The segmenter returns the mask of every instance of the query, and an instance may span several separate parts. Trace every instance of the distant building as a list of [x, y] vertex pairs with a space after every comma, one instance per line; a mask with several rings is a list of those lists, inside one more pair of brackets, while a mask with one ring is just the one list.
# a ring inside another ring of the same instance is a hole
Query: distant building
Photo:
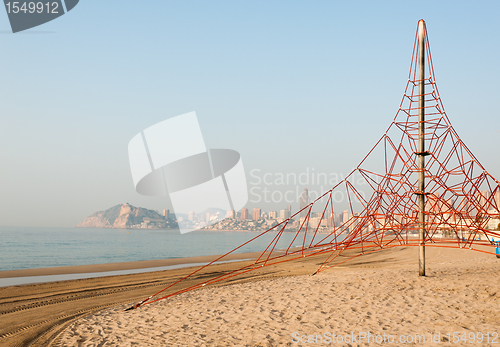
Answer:
[[475, 215], [487, 213], [488, 207], [491, 205], [489, 204], [490, 192], [488, 191], [477, 191], [475, 195], [474, 203], [475, 205], [475, 210], [474, 208]]
[[353, 220], [350, 224], [349, 227], [349, 232], [352, 232], [357, 226], [359, 222], [358, 216], [359, 218], [359, 213], [355, 212], [352, 216]]
[[490, 197], [491, 195], [489, 191], [481, 191], [481, 196], [482, 194], [481, 201], [481, 205], [485, 211], [486, 213], [490, 206]]
[[488, 226], [487, 226], [489, 230], [498, 230], [498, 229], [500, 225], [500, 219], [496, 218], [491, 218], [488, 222]]
[[288, 212], [291, 212], [291, 205], [287, 205], [287, 208]]
[[287, 210], [289, 209], [285, 210], [285, 218], [291, 218], [291, 210]]
[[277, 219], [277, 212], [275, 211], [270, 211], [269, 214], [269, 219]]
[[348, 210], [344, 210], [341, 214], [341, 216], [340, 220], [342, 224], [346, 223], [349, 219], [349, 214]]
[[236, 219], [235, 218], [235, 211], [233, 210], [228, 210], [226, 213], [226, 218]]
[[443, 201], [438, 197], [433, 195], [430, 195], [426, 197], [425, 206], [425, 211], [430, 212], [432, 216], [433, 215], [439, 215], [442, 210], [443, 205]]
[[163, 215], [166, 219], [170, 219], [170, 214], [169, 209], [164, 209], [163, 211]]
[[308, 213], [308, 209], [306, 208], [305, 207], [309, 205], [310, 202], [309, 201], [308, 190], [306, 186], [303, 191], [299, 199], [299, 203], [300, 209], [298, 210], [302, 210], [300, 213], [300, 218], [304, 218], [306, 217]]
[[290, 218], [291, 216], [291, 214], [289, 210], [287, 209], [283, 210], [282, 211], [281, 209], [279, 218], [283, 220], [286, 219]]
[[244, 209], [241, 209], [240, 219], [245, 220], [247, 220], [249, 216], [249, 213], [247, 208], [242, 208]]
[[444, 207], [444, 215], [445, 219], [446, 219], [450, 218], [453, 214], [452, 212], [454, 208], [454, 200], [451, 198], [450, 198], [446, 200], [446, 203]]
[[309, 220], [308, 227], [311, 228], [317, 228], [319, 225], [321, 221], [321, 218], [319, 217], [310, 217]]
[[252, 218], [253, 220], [257, 220], [261, 219], [261, 209], [259, 208], [254, 208], [252, 212]]
[[188, 220], [193, 221], [195, 220], [196, 215], [194, 211], [190, 211], [188, 214]]
[[500, 190], [497, 190], [494, 196], [495, 204], [497, 209], [500, 210]]
[[327, 227], [332, 227], [336, 226], [334, 224], [334, 215], [335, 217], [334, 213], [331, 213], [331, 216], [327, 218]]

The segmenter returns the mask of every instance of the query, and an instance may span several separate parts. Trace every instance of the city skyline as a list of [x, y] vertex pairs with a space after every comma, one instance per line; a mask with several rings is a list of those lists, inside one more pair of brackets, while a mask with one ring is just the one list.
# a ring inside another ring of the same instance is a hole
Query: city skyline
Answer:
[[[250, 217], [248, 208], [244, 208], [239, 211], [231, 210], [227, 210], [223, 218], [246, 220], [273, 219], [278, 220], [285, 220], [292, 217], [291, 204], [285, 208], [280, 210], [273, 210], [265, 211], [257, 207], [252, 209], [252, 213]], [[432, 213], [451, 213], [451, 210], [461, 208], [464, 203], [455, 203], [458, 201], [451, 199], [444, 200], [431, 197], [426, 201], [425, 210]], [[494, 206], [500, 211], [500, 191], [498, 191], [492, 196], [489, 191], [481, 191], [476, 195], [479, 206], [487, 207], [488, 211], [495, 214]], [[351, 211], [347, 210], [337, 211], [334, 209], [335, 218], [341, 223], [347, 222], [353, 215], [356, 216], [362, 211]], [[207, 212], [195, 213], [195, 211], [190, 211], [188, 214], [188, 220], [194, 220], [195, 216], [212, 215]], [[321, 212], [311, 212], [310, 215], [316, 218], [322, 216], [326, 219], [332, 216], [331, 212], [325, 212], [324, 216]], [[298, 219], [306, 218], [309, 214], [306, 210], [305, 214], [296, 210], [292, 215]], [[471, 216], [476, 216], [480, 213], [474, 205], [470, 204], [469, 209]], [[163, 216], [170, 215], [169, 210], [163, 210]]]

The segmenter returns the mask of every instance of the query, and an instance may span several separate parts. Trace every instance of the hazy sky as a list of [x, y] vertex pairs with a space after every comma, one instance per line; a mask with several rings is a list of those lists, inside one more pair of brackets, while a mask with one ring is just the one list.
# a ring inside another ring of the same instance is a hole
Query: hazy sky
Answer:
[[[499, 177], [500, 120], [497, 108], [500, 48], [499, 2], [423, 1], [417, 2], [251, 1], [82, 1], [71, 12], [51, 22], [24, 32], [12, 35], [5, 10], [0, 10], [0, 225], [43, 226], [74, 226], [91, 213], [125, 202], [148, 208], [161, 209], [169, 207], [166, 199], [139, 196], [134, 190], [128, 161], [127, 146], [131, 138], [142, 130], [165, 119], [196, 110], [207, 148], [233, 148], [241, 153], [250, 189], [254, 188], [247, 207], [259, 206], [266, 210], [282, 209], [286, 203], [255, 202], [265, 185], [255, 185], [264, 175], [318, 173], [345, 175], [357, 164], [383, 133], [395, 115], [406, 84], [417, 22], [421, 18], [426, 19], [438, 86], [448, 115], [458, 133], [475, 155], [493, 176]], [[295, 190], [295, 184], [267, 187], [282, 191]], [[311, 190], [320, 190], [321, 186], [306, 182]], [[299, 195], [304, 185], [298, 184]]]

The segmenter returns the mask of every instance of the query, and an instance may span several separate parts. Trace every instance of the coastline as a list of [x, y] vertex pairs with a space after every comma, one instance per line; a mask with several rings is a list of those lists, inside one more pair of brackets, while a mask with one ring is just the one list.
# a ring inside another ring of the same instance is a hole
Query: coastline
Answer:
[[[14, 270], [4, 271], [0, 271], [0, 288], [4, 287], [65, 281], [87, 279], [102, 277], [119, 276], [156, 272], [187, 268], [193, 268], [200, 267], [209, 263], [220, 257], [220, 255], [214, 256], [203, 256], [152, 260], [99, 264], [68, 266], [44, 268]], [[261, 252], [251, 252], [249, 253], [236, 253], [225, 256], [223, 260], [214, 262], [213, 265], [252, 260], [259, 256]]]
[[[183, 265], [204, 263], [208, 263], [219, 257], [218, 254], [213, 256], [203, 256], [163, 259], [125, 262], [81, 265], [40, 268], [0, 271], [0, 279], [9, 278], [35, 276], [46, 276], [72, 274], [93, 273], [142, 269], [157, 268], [169, 266]], [[238, 260], [252, 258], [256, 256], [260, 252], [254, 252], [250, 253], [237, 253], [226, 256], [224, 260]]]

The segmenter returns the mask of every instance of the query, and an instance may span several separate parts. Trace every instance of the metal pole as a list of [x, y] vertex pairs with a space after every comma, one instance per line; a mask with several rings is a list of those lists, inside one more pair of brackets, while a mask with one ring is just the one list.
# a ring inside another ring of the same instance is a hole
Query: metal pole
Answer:
[[419, 209], [419, 276], [425, 276], [425, 194], [425, 144], [425, 112], [424, 108], [425, 104], [425, 85], [424, 81], [425, 77], [425, 21], [420, 19], [418, 27], [418, 47], [419, 95], [419, 153], [418, 157], [419, 175], [418, 185], [419, 185], [418, 205]]

